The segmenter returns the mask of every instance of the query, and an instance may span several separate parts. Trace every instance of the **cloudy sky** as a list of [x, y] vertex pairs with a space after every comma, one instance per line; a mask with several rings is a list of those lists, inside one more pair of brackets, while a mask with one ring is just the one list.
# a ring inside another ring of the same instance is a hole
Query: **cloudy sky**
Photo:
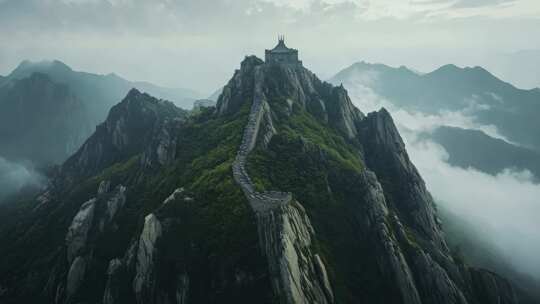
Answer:
[[540, 67], [540, 12], [540, 1], [534, 0], [258, 0], [0, 0], [0, 75], [6, 75], [22, 60], [60, 59], [75, 69], [106, 74], [113, 72], [132, 80], [145, 80], [168, 86], [193, 88], [207, 95], [226, 82], [246, 53], [263, 56], [265, 48], [273, 47], [278, 34], [285, 34], [289, 46], [298, 48], [305, 64], [322, 78], [328, 78], [341, 69], [357, 61], [380, 62], [395, 66], [406, 65], [417, 70], [426, 72], [446, 63], [485, 66], [499, 76], [521, 87], [540, 87], [540, 78], [535, 67]]

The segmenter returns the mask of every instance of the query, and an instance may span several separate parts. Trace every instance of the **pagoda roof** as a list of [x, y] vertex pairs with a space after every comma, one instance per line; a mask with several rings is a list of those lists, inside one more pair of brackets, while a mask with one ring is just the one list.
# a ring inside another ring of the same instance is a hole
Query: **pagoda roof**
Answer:
[[270, 52], [275, 53], [284, 53], [297, 52], [297, 50], [295, 49], [289, 48], [285, 45], [284, 38], [280, 38], [278, 41], [278, 43], [274, 48], [270, 50]]

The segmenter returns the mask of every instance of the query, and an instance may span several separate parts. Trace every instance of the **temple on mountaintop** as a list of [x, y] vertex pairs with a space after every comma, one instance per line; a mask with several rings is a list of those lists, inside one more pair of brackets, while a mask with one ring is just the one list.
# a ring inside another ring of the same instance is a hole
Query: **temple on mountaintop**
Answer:
[[302, 62], [298, 58], [298, 50], [286, 47], [284, 40], [284, 36], [278, 36], [278, 42], [277, 46], [270, 50], [265, 50], [265, 62], [268, 64], [285, 64], [302, 65]]

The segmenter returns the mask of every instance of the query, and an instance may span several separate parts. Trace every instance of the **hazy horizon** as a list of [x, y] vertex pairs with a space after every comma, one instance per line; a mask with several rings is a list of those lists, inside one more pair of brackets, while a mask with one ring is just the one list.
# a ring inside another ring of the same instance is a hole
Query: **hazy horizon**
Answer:
[[263, 57], [265, 48], [273, 48], [278, 34], [285, 34], [287, 45], [298, 49], [305, 65], [324, 80], [346, 67], [360, 61], [384, 64], [397, 67], [402, 65], [421, 72], [429, 72], [445, 64], [455, 64], [459, 66], [482, 66], [503, 80], [525, 89], [540, 87], [540, 77], [536, 72], [540, 66], [540, 40], [530, 38], [540, 36], [540, 3], [533, 0], [477, 0], [473, 1], [453, 0], [421, 0], [405, 3], [395, 0], [373, 1], [355, 0], [304, 0], [271, 2], [266, 0], [216, 1], [200, 1], [76, 0], [38, 1], [34, 0], [0, 0], [0, 26], [5, 30], [0, 32], [0, 39], [9, 42], [0, 49], [0, 75], [8, 75], [21, 61], [60, 60], [76, 70], [102, 74], [114, 73], [129, 80], [148, 81], [162, 86], [195, 89], [205, 97], [226, 83], [245, 55]]
[[[10, 77], [0, 79], [0, 242], [7, 245], [0, 248], [0, 302], [110, 303], [352, 303], [540, 303], [540, 101], [540, 0], [0, 0], [0, 76], [7, 76], [25, 61], [42, 64], [24, 64]], [[290, 51], [281, 44], [264, 58], [265, 50], [274, 48], [282, 34]], [[223, 87], [220, 102], [196, 100], [213, 97]], [[72, 73], [56, 60], [81, 73]]]

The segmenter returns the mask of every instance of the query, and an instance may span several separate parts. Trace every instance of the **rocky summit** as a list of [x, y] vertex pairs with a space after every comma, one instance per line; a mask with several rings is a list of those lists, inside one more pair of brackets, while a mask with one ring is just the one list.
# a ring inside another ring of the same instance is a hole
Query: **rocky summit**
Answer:
[[254, 56], [246, 57], [223, 90], [215, 107], [202, 107], [190, 116], [170, 103], [133, 90], [111, 110], [105, 122], [97, 127], [93, 135], [57, 171], [46, 189], [33, 199], [22, 202], [20, 208], [6, 215], [17, 219], [0, 224], [0, 246], [0, 303], [301, 303], [512, 304], [517, 302], [512, 286], [503, 278], [487, 270], [470, 267], [448, 246], [431, 196], [412, 162], [389, 113], [385, 110], [364, 114], [352, 104], [345, 89], [321, 81], [300, 63], [265, 62]]

